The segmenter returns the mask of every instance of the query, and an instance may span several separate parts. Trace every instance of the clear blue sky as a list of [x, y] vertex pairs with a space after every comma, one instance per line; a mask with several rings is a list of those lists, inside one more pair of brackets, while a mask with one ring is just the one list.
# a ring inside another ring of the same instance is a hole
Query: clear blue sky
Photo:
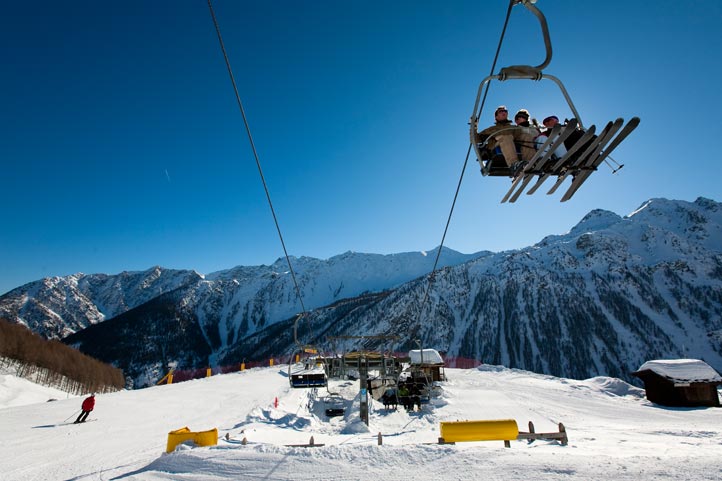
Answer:
[[[147, 269], [154, 265], [207, 273], [239, 265], [269, 264], [283, 254], [260, 181], [205, 0], [183, 1], [65, 1], [4, 2], [0, 25], [2, 107], [0, 114], [2, 185], [0, 192], [0, 293], [45, 276]], [[468, 121], [480, 81], [489, 74], [508, 1], [245, 1], [215, 0], [215, 8], [289, 253], [324, 258], [349, 250], [381, 254], [430, 249], [439, 244], [468, 146]], [[474, 159], [468, 165], [445, 245], [465, 253], [530, 246], [547, 235], [566, 232], [589, 211], [598, 207], [625, 215], [653, 196], [692, 201], [700, 195], [720, 201], [720, 136], [722, 57], [722, 2], [538, 0], [550, 26], [554, 56], [546, 72], [562, 79], [585, 123], [602, 125], [615, 117], [641, 116], [642, 125], [612, 156], [627, 166], [615, 176], [606, 168], [594, 175], [569, 203], [540, 192], [511, 205], [498, 203], [509, 183], [505, 178], [483, 178]], [[515, 110], [524, 106], [540, 119], [549, 114], [570, 115], [563, 98], [552, 82], [493, 82], [482, 123], [491, 123], [493, 107], [502, 103]], [[541, 63], [545, 54], [537, 20], [519, 5], [513, 12], [498, 66]]]

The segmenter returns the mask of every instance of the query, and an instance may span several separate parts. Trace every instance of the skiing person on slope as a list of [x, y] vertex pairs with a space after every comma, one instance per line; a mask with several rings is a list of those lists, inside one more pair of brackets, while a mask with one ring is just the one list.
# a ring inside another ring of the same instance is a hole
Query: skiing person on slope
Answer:
[[85, 422], [90, 412], [94, 409], [95, 401], [95, 397], [94, 393], [87, 398], [83, 401], [81, 408], [83, 410], [74, 423], [80, 423]]

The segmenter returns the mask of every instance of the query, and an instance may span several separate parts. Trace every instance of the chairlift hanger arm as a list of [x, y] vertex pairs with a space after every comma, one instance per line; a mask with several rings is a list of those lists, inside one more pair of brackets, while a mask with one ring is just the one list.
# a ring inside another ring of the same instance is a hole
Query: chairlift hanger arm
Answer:
[[298, 322], [302, 319], [308, 317], [308, 313], [305, 311], [296, 315], [296, 319], [294, 321], [293, 331], [294, 341], [295, 345], [296, 343], [297, 348], [300, 352], [304, 352], [308, 349], [318, 349], [312, 345], [302, 344], [298, 338]]
[[[536, 16], [540, 23], [546, 51], [546, 58], [540, 65], [535, 67], [523, 66], [519, 66], [507, 67], [508, 69], [512, 69], [516, 67], [524, 67], [533, 69], [541, 73], [542, 70], [548, 66], [551, 61], [552, 55], [552, 49], [548, 25], [545, 17], [541, 11], [534, 5], [537, 0], [510, 0], [514, 6], [520, 4], [521, 4]], [[503, 74], [505, 69], [501, 69]]]
[[298, 322], [303, 316], [303, 314], [298, 314], [295, 319], [294, 322], [293, 332], [295, 345], [296, 344], [301, 350], [303, 348], [302, 344], [299, 342], [297, 334], [297, 330]]

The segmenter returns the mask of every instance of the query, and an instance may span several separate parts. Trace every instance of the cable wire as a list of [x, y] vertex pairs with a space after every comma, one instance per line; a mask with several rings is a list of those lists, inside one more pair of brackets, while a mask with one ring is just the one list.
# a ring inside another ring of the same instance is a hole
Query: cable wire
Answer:
[[[440, 257], [451, 220], [469, 158], [472, 146], [470, 143], [463, 166], [446, 224], [432, 270], [429, 276], [429, 280], [421, 305], [419, 312], [419, 326], [424, 312], [425, 305], [428, 299], [430, 291], [434, 281], [437, 268]], [[507, 28], [511, 12], [513, 7], [520, 0], [510, 0], [503, 27], [491, 69], [490, 76], [494, 73]], [[480, 106], [477, 118], [481, 116], [489, 89], [490, 84], [487, 84]]]
[[274, 208], [266, 181], [264, 176], [256, 147], [251, 132], [249, 124], [239, 93], [238, 89], [222, 37], [219, 25], [212, 5], [211, 0], [208, 0], [208, 5], [218, 38], [239, 108], [242, 116], [246, 131], [253, 153], [258, 170], [277, 231], [290, 272], [297, 296], [302, 308], [302, 317], [307, 315], [300, 289], [290, 259], [283, 237], [276, 213]]

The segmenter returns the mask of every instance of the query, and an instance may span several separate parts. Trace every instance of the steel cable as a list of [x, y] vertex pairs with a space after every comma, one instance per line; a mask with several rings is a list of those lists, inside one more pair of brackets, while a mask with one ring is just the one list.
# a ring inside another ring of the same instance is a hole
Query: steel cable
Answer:
[[[219, 25], [212, 5], [211, 0], [208, 0], [208, 5], [218, 38], [239, 108], [242, 116], [246, 131], [253, 153], [254, 157], [276, 228], [283, 250], [302, 311], [301, 316], [307, 317], [300, 288], [297, 281], [283, 237], [276, 213], [274, 208], [266, 181], [264, 176], [256, 147], [252, 135], [249, 124], [239, 93], [238, 89], [222, 37]], [[309, 322], [309, 331], [310, 329], [310, 320]], [[298, 343], [297, 339], [294, 340]]]
[[[424, 312], [425, 305], [428, 299], [431, 288], [433, 284], [440, 257], [451, 220], [469, 158], [472, 146], [470, 143], [463, 166], [446, 224], [431, 273], [429, 275], [429, 280], [419, 311], [419, 326]], [[492, 66], [490, 76], [494, 73], [507, 28], [511, 12], [513, 7], [520, 0], [510, 0], [509, 5]], [[487, 84], [482, 99], [477, 118], [481, 116], [489, 89], [490, 84]]]

